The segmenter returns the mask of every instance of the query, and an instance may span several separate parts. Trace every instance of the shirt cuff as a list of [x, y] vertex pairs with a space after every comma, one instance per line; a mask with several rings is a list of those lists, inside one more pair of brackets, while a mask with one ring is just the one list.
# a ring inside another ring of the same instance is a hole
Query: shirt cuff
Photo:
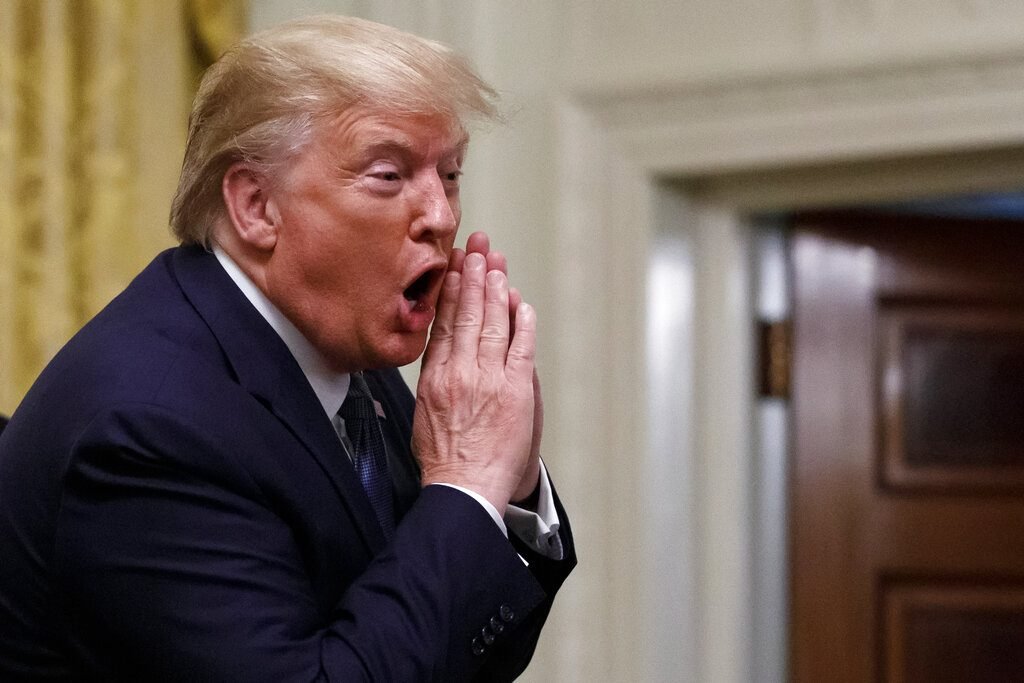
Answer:
[[542, 460], [536, 513], [510, 504], [507, 507], [504, 520], [510, 530], [533, 550], [548, 559], [557, 560], [563, 559], [564, 555], [561, 539], [558, 533], [560, 525], [549, 478]]
[[[515, 535], [535, 552], [551, 560], [562, 560], [564, 556], [563, 546], [558, 532], [560, 524], [546, 467], [541, 460], [537, 508], [536, 512], [518, 507], [511, 503], [507, 506], [504, 521], [498, 513], [497, 509], [483, 496], [467, 488], [452, 484], [440, 482], [431, 485], [446, 486], [460, 491], [476, 500], [489, 514], [504, 536], [508, 538], [510, 528]], [[526, 558], [521, 558], [526, 565]]]

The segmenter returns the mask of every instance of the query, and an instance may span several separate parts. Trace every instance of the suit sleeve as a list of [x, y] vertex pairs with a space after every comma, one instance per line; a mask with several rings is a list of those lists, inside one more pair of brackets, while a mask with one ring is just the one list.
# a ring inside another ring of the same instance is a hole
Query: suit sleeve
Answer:
[[484, 510], [460, 493], [436, 487], [424, 491], [399, 526], [391, 546], [360, 569], [335, 604], [323, 605], [313, 593], [307, 559], [289, 520], [282, 516], [267, 492], [216, 438], [169, 412], [149, 406], [127, 406], [98, 417], [79, 441], [65, 476], [65, 492], [59, 515], [53, 567], [58, 591], [56, 598], [76, 660], [93, 677], [107, 680], [404, 681], [511, 680], [527, 664], [554, 593], [572, 562], [553, 570], [539, 558], [527, 569]]

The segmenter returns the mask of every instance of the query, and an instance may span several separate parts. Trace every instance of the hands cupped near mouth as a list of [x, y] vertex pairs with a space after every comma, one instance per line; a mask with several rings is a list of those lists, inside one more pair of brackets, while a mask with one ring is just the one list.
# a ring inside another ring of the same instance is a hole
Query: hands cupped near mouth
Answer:
[[479, 231], [468, 238], [466, 250], [453, 249], [437, 305], [437, 313], [423, 359], [418, 388], [413, 430], [413, 449], [421, 468], [423, 485], [442, 482], [462, 486], [482, 495], [503, 515], [508, 502], [527, 498], [537, 485], [540, 470], [539, 453], [542, 419], [542, 403], [534, 366], [536, 342], [536, 318], [534, 310], [508, 282], [506, 258], [499, 252], [490, 251], [487, 235]]

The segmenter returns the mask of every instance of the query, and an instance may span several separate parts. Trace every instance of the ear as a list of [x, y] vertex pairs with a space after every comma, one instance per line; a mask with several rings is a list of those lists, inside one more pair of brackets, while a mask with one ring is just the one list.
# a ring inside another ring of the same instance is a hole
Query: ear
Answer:
[[251, 247], [265, 251], [272, 251], [276, 244], [279, 225], [278, 217], [269, 195], [269, 184], [264, 175], [254, 169], [245, 162], [236, 162], [229, 167], [222, 180], [222, 193], [229, 220], [239, 240]]

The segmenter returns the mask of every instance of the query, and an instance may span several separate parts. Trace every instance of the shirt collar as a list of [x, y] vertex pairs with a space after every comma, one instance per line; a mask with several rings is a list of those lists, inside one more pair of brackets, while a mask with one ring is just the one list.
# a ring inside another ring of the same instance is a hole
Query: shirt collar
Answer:
[[350, 374], [332, 371], [324, 357], [295, 326], [264, 294], [241, 269], [216, 243], [213, 247], [213, 254], [232, 280], [284, 342], [310, 384], [327, 415], [333, 419], [347, 395], [350, 384]]

